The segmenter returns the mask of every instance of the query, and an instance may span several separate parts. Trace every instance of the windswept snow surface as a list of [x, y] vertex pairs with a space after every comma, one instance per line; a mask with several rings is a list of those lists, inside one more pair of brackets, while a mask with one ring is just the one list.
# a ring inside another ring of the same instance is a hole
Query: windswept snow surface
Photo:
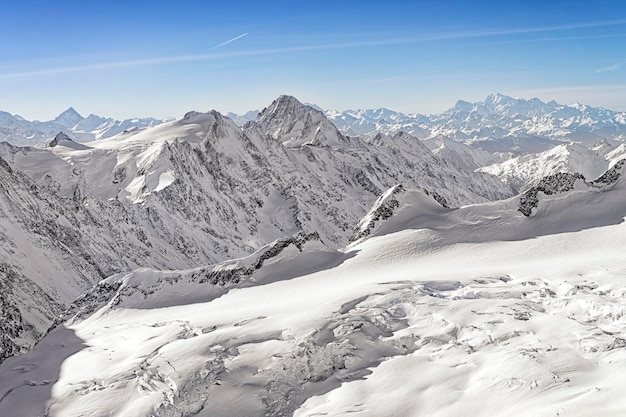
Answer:
[[[355, 413], [364, 416], [557, 416], [619, 415], [626, 407], [623, 387], [626, 382], [626, 255], [626, 187], [620, 163], [607, 182], [541, 197], [537, 209], [527, 218], [517, 210], [520, 198], [440, 210], [422, 193], [409, 192], [371, 234], [342, 250], [325, 249], [319, 242], [287, 243], [240, 260], [199, 270], [175, 271], [141, 270], [109, 278], [76, 305], [75, 316], [56, 328], [30, 353], [6, 360], [0, 367], [0, 415], [94, 416], [343, 416]], [[220, 283], [206, 279], [212, 271], [253, 265], [259, 266], [242, 279]]]

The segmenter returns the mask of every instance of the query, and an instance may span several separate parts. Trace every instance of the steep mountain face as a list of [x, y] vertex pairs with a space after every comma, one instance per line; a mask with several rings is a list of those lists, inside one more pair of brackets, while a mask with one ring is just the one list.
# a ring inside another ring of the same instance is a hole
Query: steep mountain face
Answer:
[[626, 185], [621, 162], [592, 185], [578, 188], [580, 178], [565, 176], [546, 180], [539, 204], [529, 217], [517, 210], [523, 196], [448, 210], [420, 190], [395, 186], [381, 195], [357, 229], [369, 232], [341, 251], [324, 247], [315, 235], [302, 234], [270, 243], [249, 257], [191, 269], [162, 271], [144, 268], [109, 277], [74, 303], [65, 321], [50, 332], [31, 352], [0, 364], [0, 415], [122, 416], [342, 416], [356, 414], [371, 417], [391, 417], [411, 415], [456, 416], [594, 415], [599, 404], [611, 414], [619, 414], [626, 404], [621, 390], [626, 378], [620, 367], [625, 343], [623, 247], [626, 243]]
[[348, 141], [328, 119], [324, 116], [323, 112], [301, 103], [293, 97], [282, 95], [259, 114], [256, 121], [262, 129], [287, 147], [297, 147], [304, 145], [337, 147], [347, 145]]
[[141, 129], [162, 124], [163, 120], [151, 118], [140, 118], [128, 119], [120, 121], [109, 118], [105, 118], [91, 114], [84, 119], [74, 108], [70, 107], [59, 115], [53, 120], [44, 122], [36, 121], [28, 121], [19, 116], [10, 114], [6, 112], [0, 112], [0, 142], [5, 141], [17, 146], [42, 146], [49, 142], [60, 131], [64, 131], [73, 139], [79, 142], [84, 142], [111, 137], [130, 129]]
[[[92, 259], [93, 251], [87, 251], [87, 243], [91, 238], [83, 234], [90, 226], [88, 221], [77, 213], [72, 201], [58, 197], [44, 187], [38, 185], [25, 175], [11, 168], [4, 158], [0, 157], [0, 260], [0, 282], [2, 289], [0, 296], [0, 361], [8, 357], [28, 350], [43, 336], [52, 322], [63, 310], [67, 304], [98, 279], [106, 276], [115, 268], [101, 271]], [[84, 228], [78, 224], [83, 221], [87, 221]]]
[[[44, 295], [61, 307], [103, 277], [140, 267], [185, 269], [249, 255], [267, 243], [300, 232], [315, 233], [331, 248], [341, 247], [347, 242], [355, 224], [382, 191], [398, 183], [422, 188], [453, 207], [512, 196], [512, 190], [492, 175], [465, 171], [436, 157], [420, 142], [409, 135], [377, 136], [368, 141], [349, 139], [338, 133], [319, 111], [307, 108], [292, 98], [281, 98], [259, 116], [260, 123], [249, 122], [242, 129], [217, 112], [204, 113], [190, 112], [184, 118], [148, 129], [129, 131], [109, 139], [82, 144], [61, 137], [52, 148], [19, 148], [3, 143], [0, 150], [8, 174], [22, 179], [6, 179], [6, 187], [13, 192], [2, 197], [7, 206], [5, 239], [1, 245], [10, 268], [24, 273], [16, 288], [23, 292], [31, 280], [42, 288], [42, 293], [23, 297], [25, 305], [45, 305]], [[31, 341], [43, 333], [59, 309], [50, 309], [38, 322]], [[33, 257], [41, 258], [45, 265], [32, 277]], [[16, 242], [29, 242], [18, 253], [13, 247]], [[15, 339], [16, 349], [31, 346]], [[33, 324], [22, 309], [24, 324]], [[59, 282], [66, 282], [63, 290], [55, 289]]]
[[441, 135], [457, 141], [465, 142], [473, 147], [491, 152], [514, 152], [518, 154], [541, 152], [553, 147], [556, 141], [572, 141], [590, 145], [600, 140], [613, 140], [624, 141], [626, 137], [626, 113], [588, 106], [580, 104], [562, 105], [553, 101], [545, 103], [536, 98], [530, 100], [516, 99], [499, 94], [491, 94], [483, 102], [471, 103], [461, 100], [451, 109], [441, 114], [425, 116], [417, 114], [409, 115], [386, 110], [328, 111], [327, 116], [344, 133], [371, 134], [377, 132], [392, 133], [404, 131], [422, 138]]
[[542, 153], [525, 155], [507, 160], [503, 162], [479, 168], [479, 171], [490, 173], [497, 176], [516, 190], [521, 192], [537, 184], [542, 178], [559, 173], [580, 173], [589, 181], [596, 179], [609, 168], [609, 161], [592, 150], [575, 144], [562, 144]]

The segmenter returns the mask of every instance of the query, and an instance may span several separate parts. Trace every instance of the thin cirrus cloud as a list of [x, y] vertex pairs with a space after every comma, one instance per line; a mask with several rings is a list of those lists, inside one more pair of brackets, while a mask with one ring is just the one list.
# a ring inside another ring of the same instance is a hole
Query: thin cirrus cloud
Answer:
[[[40, 77], [51, 75], [100, 70], [130, 67], [211, 60], [227, 58], [301, 52], [320, 50], [342, 49], [394, 45], [461, 39], [482, 38], [501, 36], [550, 32], [611, 26], [622, 25], [626, 24], [626, 19], [618, 20], [602, 21], [579, 24], [532, 27], [508, 29], [484, 29], [472, 31], [443, 33], [418, 37], [399, 38], [330, 44], [324, 44], [231, 52], [159, 57], [135, 60], [120, 61], [54, 68], [50, 68], [8, 73], [0, 73], [0, 80], [10, 80]], [[212, 50], [220, 48], [249, 35], [245, 33], [215, 46]]]
[[619, 70], [621, 68], [622, 64], [623, 63], [617, 63], [606, 67], [600, 68], [595, 71], [597, 73], [601, 73], [606, 72]]

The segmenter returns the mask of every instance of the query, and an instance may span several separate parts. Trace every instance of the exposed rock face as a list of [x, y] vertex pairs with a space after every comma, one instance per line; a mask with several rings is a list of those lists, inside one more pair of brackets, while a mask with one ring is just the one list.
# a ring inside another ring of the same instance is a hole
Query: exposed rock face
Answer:
[[622, 168], [626, 162], [626, 158], [622, 160], [617, 162], [613, 167], [608, 170], [601, 176], [599, 178], [592, 182], [592, 184], [597, 185], [607, 185], [615, 183], [619, 179], [622, 174]]
[[[52, 320], [62, 311], [63, 307], [57, 303], [38, 286], [29, 280], [15, 268], [6, 263], [0, 263], [0, 286], [2, 290], [0, 294], [0, 362], [7, 358], [24, 352], [31, 348], [39, 338], [45, 334], [45, 330], [34, 325], [33, 320], [41, 320], [48, 321]], [[36, 298], [41, 304], [31, 306], [27, 302]]]
[[431, 191], [424, 189], [424, 193], [430, 196], [436, 201], [443, 207], [445, 208], [449, 208], [450, 207], [446, 199], [435, 191]]
[[400, 206], [397, 196], [404, 193], [405, 191], [404, 187], [400, 184], [393, 187], [379, 197], [368, 214], [363, 218], [348, 241], [352, 242], [356, 241], [371, 234], [372, 229], [377, 222], [386, 220], [393, 215], [395, 210]]
[[[0, 362], [6, 358], [26, 351], [36, 343], [45, 333], [49, 325], [64, 310], [64, 302], [60, 300], [64, 291], [50, 286], [42, 285], [41, 277], [46, 274], [55, 275], [59, 280], [62, 274], [48, 260], [55, 257], [58, 262], [65, 258], [65, 273], [77, 275], [69, 280], [78, 283], [84, 278], [84, 274], [97, 274], [86, 259], [70, 259], [65, 257], [70, 253], [74, 235], [64, 234], [62, 228], [53, 221], [57, 213], [67, 207], [44, 190], [42, 190], [23, 175], [12, 169], [4, 159], [0, 157], [0, 260], [0, 330]], [[40, 246], [40, 251], [32, 250], [29, 244], [36, 241]], [[79, 265], [82, 274], [73, 268]]]
[[622, 174], [622, 169], [626, 160], [621, 160], [596, 180], [591, 182], [586, 182], [584, 175], [577, 173], [560, 173], [548, 176], [541, 180], [537, 186], [533, 187], [524, 193], [520, 199], [518, 211], [528, 217], [532, 214], [532, 210], [538, 207], [539, 203], [539, 194], [540, 192], [546, 195], [550, 195], [570, 191], [574, 189], [576, 181], [580, 180], [586, 187], [604, 187], [614, 183], [619, 179]]
[[432, 212], [432, 207], [436, 206], [436, 211], [444, 208], [448, 208], [445, 199], [436, 193], [425, 190], [407, 190], [400, 183], [388, 190], [377, 199], [368, 213], [362, 218], [350, 237], [349, 242], [355, 242], [361, 240], [371, 235], [380, 228], [383, 223], [398, 213], [399, 209], [406, 205], [410, 205], [413, 214], [418, 215], [421, 211]]
[[72, 139], [64, 133], [63, 132], [59, 132], [48, 144], [47, 146], [49, 147], [53, 147], [57, 146], [60, 141], [72, 141]]
[[519, 211], [527, 217], [531, 215], [533, 209], [537, 207], [539, 202], [538, 196], [539, 192], [548, 195], [569, 191], [574, 189], [574, 183], [578, 180], [586, 180], [582, 174], [574, 173], [559, 173], [554, 175], [548, 176], [541, 180], [537, 186], [533, 187], [524, 193], [520, 199], [518, 211]]

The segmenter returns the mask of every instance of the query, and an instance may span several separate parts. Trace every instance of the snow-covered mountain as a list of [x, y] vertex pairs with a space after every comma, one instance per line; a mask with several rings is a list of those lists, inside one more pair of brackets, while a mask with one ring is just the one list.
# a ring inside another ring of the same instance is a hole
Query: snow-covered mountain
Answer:
[[[16, 309], [15, 318], [23, 327], [10, 337], [11, 353], [30, 346], [45, 330], [62, 307], [104, 277], [141, 267], [161, 269], [185, 269], [249, 255], [268, 243], [299, 232], [316, 233], [330, 249], [344, 246], [361, 216], [365, 214], [373, 201], [385, 190], [397, 183], [426, 190], [452, 207], [510, 197], [514, 191], [492, 174], [468, 171], [435, 156], [426, 146], [410, 135], [377, 136], [368, 140], [346, 138], [320, 112], [284, 95], [262, 112], [256, 122], [249, 122], [242, 128], [215, 111], [207, 113], [189, 112], [181, 119], [145, 129], [130, 130], [111, 138], [80, 144], [61, 133], [45, 148], [18, 147], [0, 143], [6, 185], [3, 189], [0, 255], [10, 269], [21, 273], [14, 292], [4, 300]], [[37, 305], [46, 310], [35, 321], [28, 312], [27, 305]], [[24, 297], [32, 281], [42, 290]], [[43, 295], [55, 302], [49, 309]]]
[[226, 117], [227, 117], [234, 121], [237, 125], [241, 127], [250, 121], [255, 121], [257, 117], [260, 112], [257, 110], [251, 110], [242, 115], [240, 115], [230, 112], [226, 113]]
[[401, 131], [423, 138], [442, 135], [451, 139], [469, 144], [473, 147], [491, 152], [514, 152], [520, 154], [540, 152], [555, 146], [555, 141], [576, 142], [589, 145], [601, 140], [611, 140], [624, 141], [626, 137], [626, 113], [597, 108], [581, 104], [563, 105], [552, 101], [545, 103], [535, 98], [530, 100], [516, 99], [500, 94], [491, 94], [482, 102], [471, 103], [461, 100], [452, 108], [442, 114], [428, 115], [412, 114], [408, 115], [384, 109], [369, 110], [327, 111], [325, 115], [343, 132], [349, 134], [364, 135], [379, 132], [390, 134]]
[[459, 416], [595, 415], [599, 411], [617, 416], [626, 406], [621, 389], [626, 380], [622, 367], [626, 335], [623, 248], [626, 243], [626, 186], [622, 161], [592, 184], [572, 175], [550, 177], [531, 192], [500, 201], [446, 209], [433, 196], [412, 187], [396, 186], [383, 193], [356, 228], [352, 244], [338, 249], [324, 247], [315, 234], [302, 234], [275, 242], [242, 259], [193, 269], [161, 271], [143, 268], [109, 277], [74, 303], [64, 321], [28, 354], [6, 360], [0, 367], [0, 415], [215, 416], [342, 416], [357, 413], [364, 416]]
[[270, 134], [273, 138], [279, 140], [285, 147], [296, 148], [305, 145], [339, 147], [349, 146], [349, 141], [325, 116], [323, 112], [301, 103], [293, 97], [282, 95], [267, 108], [260, 113], [256, 121], [264, 131]]
[[59, 131], [63, 131], [73, 139], [79, 142], [85, 142], [107, 138], [128, 130], [144, 128], [161, 124], [164, 120], [149, 118], [138, 118], [119, 120], [97, 116], [92, 114], [84, 118], [74, 108], [70, 107], [59, 115], [53, 120], [44, 122], [38, 121], [29, 121], [17, 115], [12, 115], [6, 112], [0, 112], [0, 142], [5, 141], [17, 146], [43, 146], [56, 135]]
[[57, 116], [53, 121], [55, 123], [67, 129], [70, 129], [76, 125], [84, 119], [74, 108], [71, 107], [66, 110]]
[[523, 191], [535, 185], [546, 176], [558, 173], [579, 173], [589, 180], [595, 180], [610, 167], [610, 161], [593, 150], [576, 144], [562, 144], [544, 152], [517, 157], [498, 163], [480, 168], [479, 171], [490, 173], [497, 176], [518, 191]]
[[401, 131], [420, 137], [426, 137], [430, 135], [430, 129], [427, 128], [429, 121], [428, 117], [420, 114], [405, 114], [384, 108], [377, 109], [366, 109], [339, 111], [337, 110], [329, 110], [325, 112], [327, 117], [343, 132], [348, 135], [357, 136], [366, 135], [378, 132], [392, 134]]
[[468, 145], [462, 142], [453, 140], [441, 135], [433, 136], [421, 140], [436, 156], [457, 166], [472, 171], [482, 167], [507, 160], [514, 157], [513, 153], [489, 152]]

